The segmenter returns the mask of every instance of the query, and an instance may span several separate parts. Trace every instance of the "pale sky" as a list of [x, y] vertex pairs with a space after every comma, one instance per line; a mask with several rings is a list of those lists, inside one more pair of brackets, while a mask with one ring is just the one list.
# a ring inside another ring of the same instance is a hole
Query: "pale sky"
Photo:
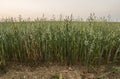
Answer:
[[43, 13], [44, 13], [46, 17], [51, 17], [54, 13], [57, 17], [60, 13], [61, 14], [65, 16], [66, 15], [70, 15], [71, 13], [75, 16], [73, 17], [82, 17], [84, 18], [89, 16], [89, 14], [94, 12], [96, 15], [97, 16], [103, 16], [112, 15], [110, 16], [114, 19], [119, 19], [120, 21], [120, 0], [0, 0], [0, 18], [3, 17], [16, 17], [20, 14], [24, 17], [41, 17]]

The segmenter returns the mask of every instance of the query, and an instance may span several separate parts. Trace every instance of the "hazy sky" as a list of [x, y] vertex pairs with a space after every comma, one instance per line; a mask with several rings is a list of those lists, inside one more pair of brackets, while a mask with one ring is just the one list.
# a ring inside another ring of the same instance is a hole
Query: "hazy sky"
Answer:
[[44, 12], [45, 16], [50, 17], [51, 17], [53, 13], [54, 14], [57, 16], [60, 14], [66, 15], [70, 15], [71, 13], [75, 16], [73, 17], [88, 17], [90, 13], [94, 13], [93, 12], [98, 16], [106, 16], [110, 14], [112, 17], [112, 18], [116, 19], [120, 19], [120, 0], [0, 0], [0, 17], [6, 17], [4, 16], [11, 17], [16, 17], [20, 14], [24, 17], [41, 17]]

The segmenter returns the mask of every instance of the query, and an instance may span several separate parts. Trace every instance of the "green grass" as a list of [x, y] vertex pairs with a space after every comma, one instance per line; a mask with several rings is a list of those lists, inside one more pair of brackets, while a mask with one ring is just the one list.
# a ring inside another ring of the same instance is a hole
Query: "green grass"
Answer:
[[94, 64], [98, 65], [100, 64], [104, 64], [115, 63], [115, 64], [119, 63], [120, 59], [120, 23], [110, 22], [85, 22], [65, 21], [35, 21], [33, 22], [1, 22], [0, 25], [0, 62], [4, 64], [8, 62], [12, 62], [29, 63], [53, 62], [57, 63], [70, 65], [77, 64], [87, 65]]

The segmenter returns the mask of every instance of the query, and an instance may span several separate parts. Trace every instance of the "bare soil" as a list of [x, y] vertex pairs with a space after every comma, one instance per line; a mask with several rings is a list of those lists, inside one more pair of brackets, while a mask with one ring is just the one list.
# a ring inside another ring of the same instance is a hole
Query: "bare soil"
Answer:
[[[23, 65], [13, 64], [15, 65], [11, 64], [13, 65], [7, 66], [4, 70], [0, 70], [0, 79], [120, 79], [120, 72], [111, 72], [106, 66], [102, 66], [97, 68], [93, 67], [88, 68], [80, 66], [63, 66], [57, 65], [45, 66], [47, 65], [41, 66], [42, 65], [30, 67], [30, 66]], [[98, 78], [99, 77], [101, 78]]]

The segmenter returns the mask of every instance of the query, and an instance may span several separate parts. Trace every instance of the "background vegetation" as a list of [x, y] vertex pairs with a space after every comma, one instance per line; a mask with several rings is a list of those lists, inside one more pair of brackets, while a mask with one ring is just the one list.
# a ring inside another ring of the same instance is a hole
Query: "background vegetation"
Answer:
[[90, 17], [87, 22], [81, 21], [73, 21], [68, 19], [64, 21], [42, 21], [38, 20], [30, 22], [21, 21], [19, 22], [9, 21], [1, 22], [0, 25], [0, 63], [5, 65], [8, 62], [32, 63], [37, 63], [52, 62], [69, 65], [79, 64], [86, 65], [94, 64], [95, 65], [105, 64], [114, 63], [116, 64], [120, 62], [120, 23], [103, 21], [99, 22], [96, 21]]

